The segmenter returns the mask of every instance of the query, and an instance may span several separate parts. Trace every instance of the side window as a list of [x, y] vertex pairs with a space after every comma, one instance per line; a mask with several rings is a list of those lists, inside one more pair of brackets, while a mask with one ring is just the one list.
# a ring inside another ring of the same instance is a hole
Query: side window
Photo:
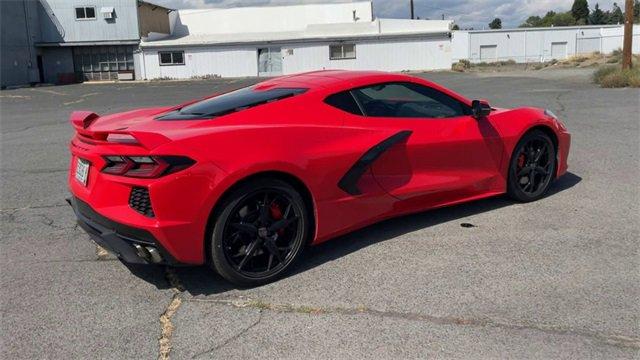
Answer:
[[76, 7], [75, 10], [75, 16], [76, 20], [92, 20], [96, 19], [95, 8], [96, 7], [88, 6], [86, 7]]
[[350, 91], [345, 91], [330, 96], [325, 99], [325, 103], [339, 109], [352, 114], [357, 115], [363, 115], [358, 105]]
[[355, 44], [338, 44], [334, 45], [330, 45], [329, 49], [330, 51], [330, 60], [339, 60], [352, 59], [356, 59], [356, 48]]
[[184, 65], [184, 52], [180, 51], [175, 51], [171, 52], [159, 52], [159, 60], [160, 66], [175, 65]]
[[469, 115], [471, 110], [466, 105], [451, 97], [434, 89], [414, 83], [386, 83], [352, 90], [354, 95], [362, 107], [366, 116], [377, 117], [422, 118], [448, 118]]

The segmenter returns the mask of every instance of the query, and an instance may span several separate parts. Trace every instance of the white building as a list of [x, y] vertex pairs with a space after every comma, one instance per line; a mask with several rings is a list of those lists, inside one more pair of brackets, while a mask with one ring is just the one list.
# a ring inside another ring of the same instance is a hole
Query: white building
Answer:
[[392, 71], [449, 69], [452, 63], [450, 21], [374, 19], [371, 0], [356, 3], [322, 4], [264, 7], [251, 7], [224, 9], [182, 10], [171, 13], [171, 35], [152, 34], [141, 42], [140, 51], [136, 55], [136, 79], [174, 78], [179, 79], [210, 76], [232, 77], [281, 75], [320, 69], [370, 69]]
[[[527, 28], [492, 30], [459, 31], [453, 32], [452, 43], [453, 55], [451, 59], [455, 62], [462, 59], [467, 59], [473, 62], [491, 62], [513, 60], [520, 63], [529, 62], [543, 62], [555, 59], [559, 60], [575, 55], [597, 52], [604, 53], [609, 53], [622, 47], [623, 41], [623, 26], [619, 25], [603, 26], [560, 27], [544, 28]], [[640, 53], [640, 27], [634, 26], [633, 53]]]

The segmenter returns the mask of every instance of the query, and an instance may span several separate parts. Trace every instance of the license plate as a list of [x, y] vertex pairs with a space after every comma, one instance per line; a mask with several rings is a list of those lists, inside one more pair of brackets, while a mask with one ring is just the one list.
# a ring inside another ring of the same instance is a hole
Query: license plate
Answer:
[[90, 163], [84, 159], [78, 158], [77, 161], [76, 165], [75, 178], [81, 183], [85, 186], [87, 185], [88, 174], [89, 174]]

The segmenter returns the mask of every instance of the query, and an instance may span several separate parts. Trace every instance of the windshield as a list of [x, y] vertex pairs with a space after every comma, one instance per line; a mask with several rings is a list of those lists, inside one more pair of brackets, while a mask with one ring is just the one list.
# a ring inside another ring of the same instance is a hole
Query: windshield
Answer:
[[200, 101], [177, 110], [158, 118], [158, 120], [184, 120], [210, 118], [224, 115], [290, 97], [303, 93], [308, 90], [304, 88], [277, 88], [265, 90], [256, 90], [255, 86], [251, 86]]

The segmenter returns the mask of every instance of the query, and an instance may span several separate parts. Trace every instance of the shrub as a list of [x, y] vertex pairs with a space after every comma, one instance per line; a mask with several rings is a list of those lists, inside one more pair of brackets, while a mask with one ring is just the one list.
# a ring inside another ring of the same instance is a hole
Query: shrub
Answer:
[[460, 63], [456, 63], [452, 65], [452, 70], [458, 72], [465, 72], [466, 68], [461, 64]]
[[470, 60], [462, 59], [456, 63], [452, 65], [452, 69], [453, 71], [464, 72], [470, 68], [471, 66]]
[[624, 70], [618, 67], [607, 66], [599, 69], [594, 73], [594, 81], [602, 87], [607, 88], [636, 87], [640, 87], [640, 67]]
[[598, 84], [600, 84], [602, 79], [607, 76], [614, 72], [619, 68], [615, 66], [603, 66], [596, 70], [593, 75], [593, 81]]
[[464, 67], [465, 68], [467, 69], [471, 67], [471, 62], [469, 60], [465, 59], [460, 59], [458, 63], [462, 64]]

